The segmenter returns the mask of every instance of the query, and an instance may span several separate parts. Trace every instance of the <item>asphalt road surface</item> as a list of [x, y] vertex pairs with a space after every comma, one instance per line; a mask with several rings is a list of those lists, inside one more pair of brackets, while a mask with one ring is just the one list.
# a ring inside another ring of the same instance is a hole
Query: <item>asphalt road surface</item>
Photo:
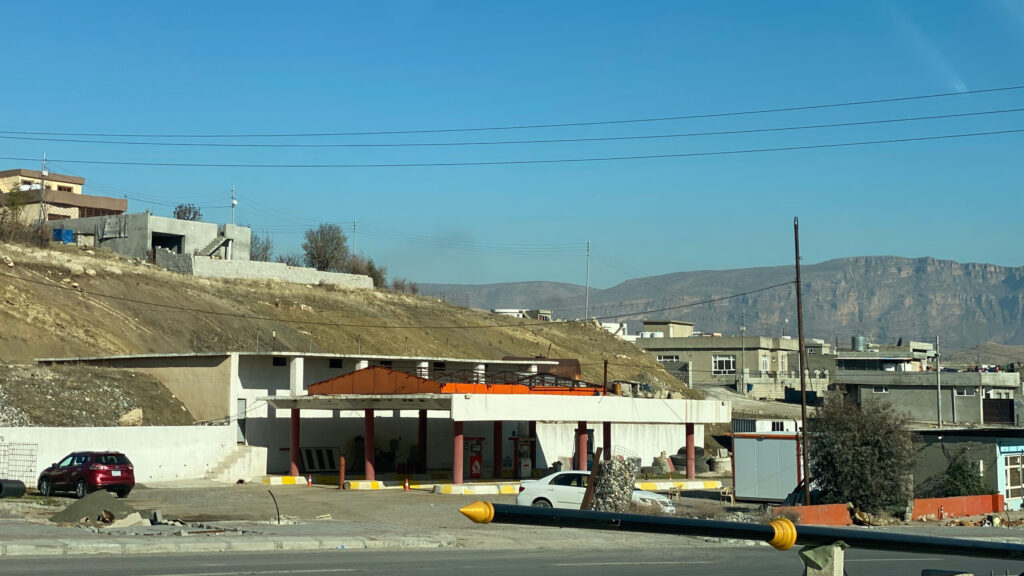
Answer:
[[[74, 574], [78, 576], [226, 576], [325, 575], [338, 574], [478, 576], [539, 576], [543, 575], [580, 576], [665, 573], [692, 575], [745, 576], [765, 574], [799, 576], [803, 569], [795, 549], [783, 553], [764, 547], [745, 547], [730, 549], [691, 549], [681, 548], [645, 551], [606, 549], [502, 551], [476, 550], [393, 550], [277, 553], [230, 553], [165, 556], [134, 556], [46, 557], [5, 559], [0, 565], [0, 575], [26, 576], [60, 574]], [[845, 567], [847, 576], [895, 576], [918, 575], [924, 569], [958, 570], [981, 576], [1019, 574], [1024, 568], [1024, 562], [945, 556], [903, 555], [883, 552], [847, 550]]]

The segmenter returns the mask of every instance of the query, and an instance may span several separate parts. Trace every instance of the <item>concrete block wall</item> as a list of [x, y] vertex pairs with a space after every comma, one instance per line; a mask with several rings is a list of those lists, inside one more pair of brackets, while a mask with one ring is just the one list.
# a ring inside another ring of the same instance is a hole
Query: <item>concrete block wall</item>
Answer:
[[158, 266], [182, 274], [193, 275], [193, 256], [190, 254], [176, 254], [164, 248], [159, 248], [154, 252], [155, 262]]
[[[134, 463], [136, 482], [166, 481], [204, 478], [210, 470], [237, 451], [236, 426], [167, 426], [163, 427], [89, 427], [69, 428], [47, 427], [0, 427], [0, 437], [6, 442], [28, 443], [37, 445], [35, 477], [52, 463], [75, 451], [118, 451], [123, 453]], [[266, 468], [265, 450], [247, 459], [249, 468], [261, 470], [246, 480], [259, 475]], [[260, 462], [259, 454], [264, 456]]]
[[302, 284], [330, 284], [359, 289], [373, 289], [373, 280], [368, 276], [342, 273], [322, 272], [308, 268], [293, 267], [282, 263], [250, 261], [220, 260], [197, 256], [193, 260], [193, 273], [197, 276], [213, 278], [278, 280]]

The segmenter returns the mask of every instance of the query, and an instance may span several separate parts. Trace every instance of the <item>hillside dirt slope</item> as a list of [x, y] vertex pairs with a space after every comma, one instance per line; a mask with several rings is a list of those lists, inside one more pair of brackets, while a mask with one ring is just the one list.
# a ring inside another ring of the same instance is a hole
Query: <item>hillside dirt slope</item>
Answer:
[[[269, 350], [273, 341], [276, 350], [467, 358], [534, 357], [579, 358], [585, 380], [600, 383], [603, 377], [603, 360], [609, 360], [609, 379], [646, 381], [688, 397], [700, 396], [677, 382], [658, 363], [631, 344], [614, 337], [593, 324], [574, 322], [536, 323], [458, 307], [431, 298], [386, 292], [291, 284], [277, 281], [210, 280], [177, 274], [106, 252], [57, 245], [47, 250], [0, 243], [0, 369], [12, 373], [8, 365], [30, 363], [37, 358], [140, 354]], [[154, 423], [180, 408], [154, 399], [140, 408]], [[82, 379], [95, 382], [133, 381], [82, 371]], [[76, 370], [69, 366], [64, 377]]]

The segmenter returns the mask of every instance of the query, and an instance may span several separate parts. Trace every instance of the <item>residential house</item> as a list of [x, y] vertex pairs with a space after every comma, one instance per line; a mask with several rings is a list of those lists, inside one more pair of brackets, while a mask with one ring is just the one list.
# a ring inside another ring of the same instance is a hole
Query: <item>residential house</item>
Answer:
[[[798, 366], [790, 366], [791, 356], [798, 348], [798, 342], [794, 339], [756, 336], [696, 336], [692, 324], [683, 322], [645, 321], [643, 330], [635, 343], [638, 347], [652, 355], [673, 375], [690, 385], [731, 385], [738, 391], [760, 398], [785, 399], [787, 389], [799, 389], [800, 385]], [[828, 373], [809, 373], [808, 390], [824, 391], [828, 384]]]
[[0, 171], [0, 206], [7, 205], [14, 198], [10, 195], [16, 192], [20, 194], [19, 202], [23, 203], [21, 211], [21, 220], [25, 223], [33, 223], [85, 217], [123, 214], [127, 209], [127, 200], [102, 196], [94, 196], [82, 194], [86, 179], [79, 177], [39, 171], [20, 169]]
[[976, 428], [919, 428], [914, 430], [914, 448], [917, 455], [913, 471], [915, 497], [929, 497], [942, 495], [941, 478], [954, 458], [962, 457], [978, 472], [984, 486], [989, 493], [1004, 495], [1007, 510], [1021, 510], [1024, 505], [1024, 429], [1016, 427], [986, 427]]
[[552, 321], [552, 313], [550, 310], [532, 309], [492, 309], [491, 313], [509, 316], [514, 318], [529, 319], [543, 321]]

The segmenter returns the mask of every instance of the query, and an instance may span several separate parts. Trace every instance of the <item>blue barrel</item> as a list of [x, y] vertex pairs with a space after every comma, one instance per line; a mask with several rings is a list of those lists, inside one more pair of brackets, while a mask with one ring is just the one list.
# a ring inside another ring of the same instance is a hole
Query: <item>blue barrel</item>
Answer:
[[74, 231], [69, 229], [55, 229], [52, 231], [53, 235], [53, 240], [65, 244], [69, 244], [74, 243]]

